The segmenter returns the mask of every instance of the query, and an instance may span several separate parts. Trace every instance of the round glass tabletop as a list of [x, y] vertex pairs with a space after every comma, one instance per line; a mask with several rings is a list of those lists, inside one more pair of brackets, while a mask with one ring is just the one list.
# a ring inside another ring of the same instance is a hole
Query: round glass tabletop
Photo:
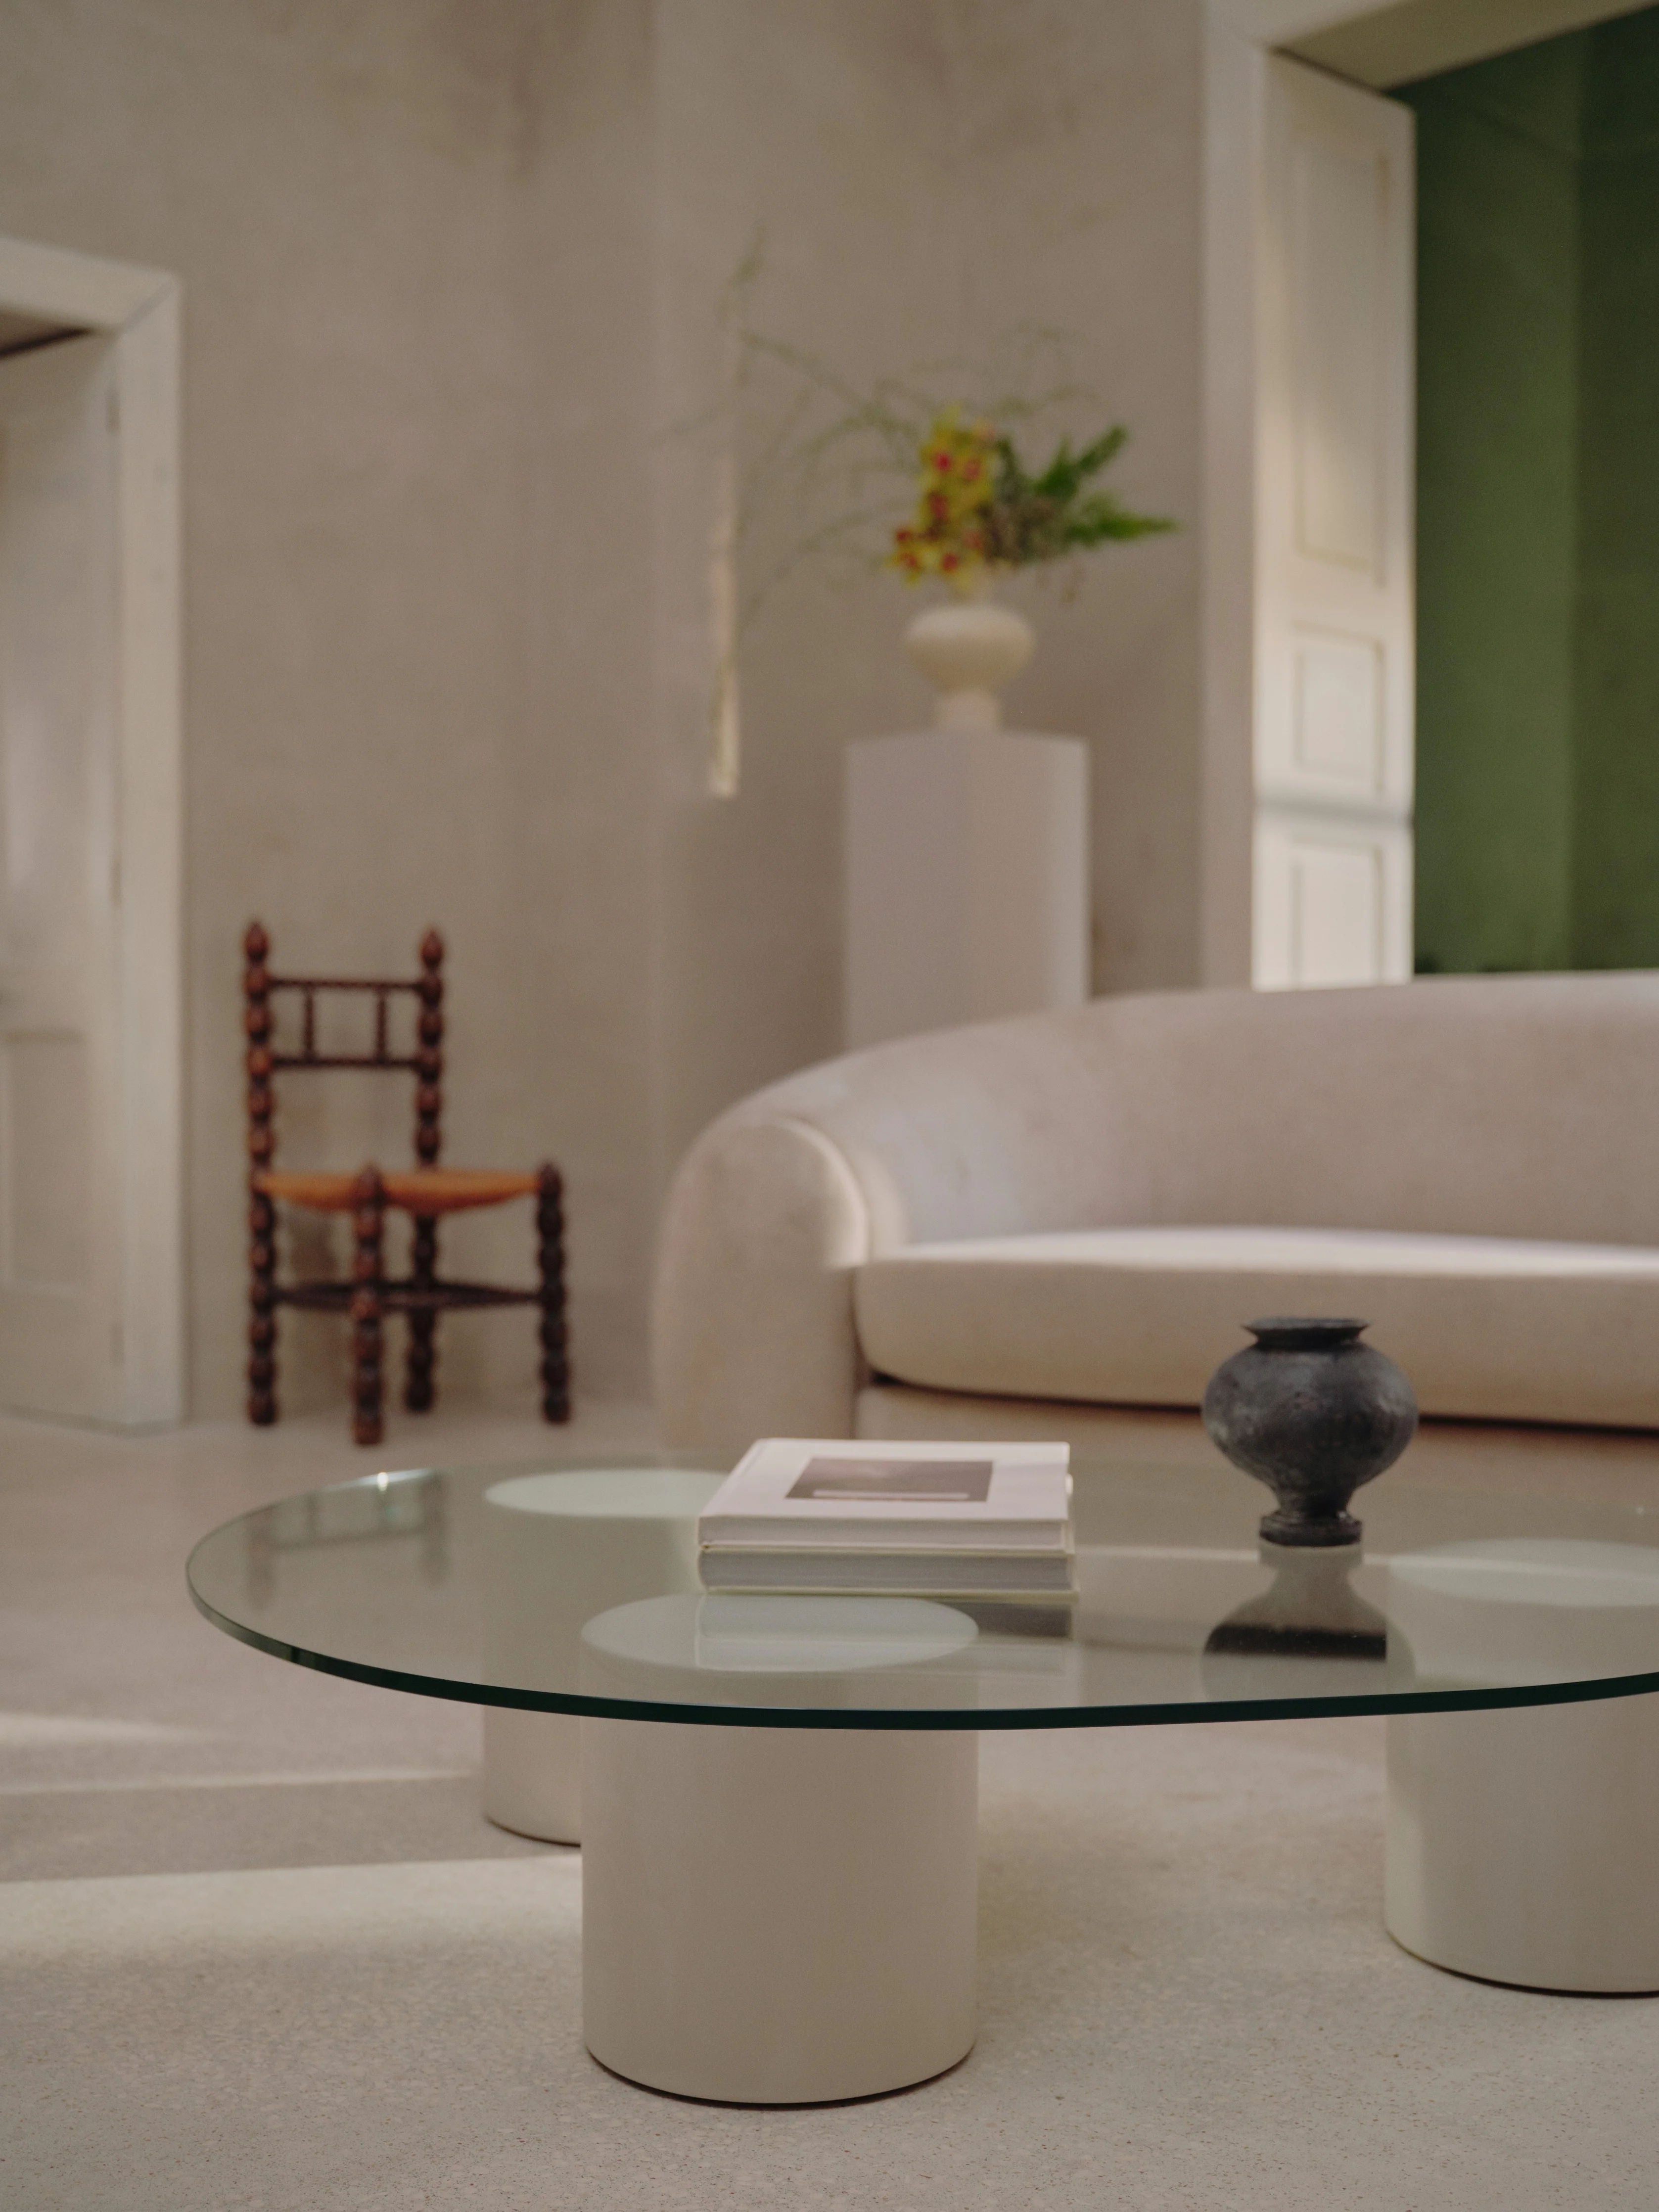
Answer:
[[1465, 1448], [1419, 1442], [1398, 1468], [1359, 1494], [1364, 1546], [1331, 1552], [1263, 1550], [1255, 1533], [1268, 1495], [1221, 1462], [1191, 1421], [1152, 1456], [1073, 1457], [1077, 1595], [1036, 1600], [703, 1590], [699, 1581], [695, 1516], [726, 1471], [671, 1455], [550, 1459], [538, 1467], [386, 1472], [286, 1499], [228, 1522], [198, 1545], [186, 1571], [193, 1601], [211, 1622], [255, 1648], [323, 1671], [419, 1693], [521, 1709], [720, 1723], [915, 1729], [1106, 1725], [1533, 1705], [1659, 1691], [1659, 1442], [1484, 1434]]

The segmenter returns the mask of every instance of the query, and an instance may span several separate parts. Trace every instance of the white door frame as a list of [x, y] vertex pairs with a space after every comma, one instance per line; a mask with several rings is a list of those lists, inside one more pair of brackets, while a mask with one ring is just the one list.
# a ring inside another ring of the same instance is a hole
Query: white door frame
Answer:
[[182, 1419], [185, 1397], [183, 762], [181, 697], [180, 284], [167, 273], [0, 236], [0, 308], [75, 331], [104, 331], [115, 339], [118, 469], [118, 1003], [119, 1258], [122, 1386], [114, 1418], [123, 1425], [163, 1425]]

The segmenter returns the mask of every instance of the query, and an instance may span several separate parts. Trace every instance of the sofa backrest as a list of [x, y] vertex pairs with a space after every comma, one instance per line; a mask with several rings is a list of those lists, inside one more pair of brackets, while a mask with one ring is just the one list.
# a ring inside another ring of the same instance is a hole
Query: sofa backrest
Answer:
[[1085, 1007], [902, 1041], [812, 1069], [748, 1101], [737, 1116], [787, 1116], [815, 1125], [845, 1154], [871, 1205], [873, 1249], [937, 1238], [1127, 1223], [1220, 1223], [1328, 1225], [1659, 1245], [1659, 974], [1423, 979], [1401, 987], [1278, 994], [1207, 991], [1101, 999]]

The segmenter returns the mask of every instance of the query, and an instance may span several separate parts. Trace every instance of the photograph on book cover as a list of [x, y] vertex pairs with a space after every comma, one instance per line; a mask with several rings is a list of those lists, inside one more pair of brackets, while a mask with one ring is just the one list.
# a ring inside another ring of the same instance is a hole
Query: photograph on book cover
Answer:
[[854, 1460], [818, 1456], [811, 1460], [786, 1495], [791, 1498], [878, 1498], [920, 1502], [981, 1502], [988, 1499], [994, 1468], [991, 1460], [926, 1461], [889, 1459]]

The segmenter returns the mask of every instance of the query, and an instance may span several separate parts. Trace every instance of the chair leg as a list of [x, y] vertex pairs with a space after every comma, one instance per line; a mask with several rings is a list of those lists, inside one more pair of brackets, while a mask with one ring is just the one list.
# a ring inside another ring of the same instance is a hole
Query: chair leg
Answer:
[[[404, 1404], [411, 1413], [429, 1411], [434, 1401], [435, 1335], [437, 1311], [413, 1310], [409, 1316], [409, 1336]], [[437, 1268], [437, 1223], [434, 1217], [416, 1217], [414, 1223], [411, 1259], [411, 1285], [416, 1288], [430, 1288], [435, 1281]]]
[[258, 1426], [273, 1425], [279, 1416], [276, 1394], [276, 1361], [275, 1207], [271, 1199], [256, 1191], [250, 1203], [250, 1297], [247, 1417]]
[[544, 1164], [538, 1176], [538, 1220], [542, 1401], [544, 1417], [551, 1423], [568, 1422], [570, 1413], [565, 1311], [562, 1192], [562, 1178], [555, 1166]]
[[379, 1172], [370, 1164], [358, 1176], [355, 1191], [353, 1292], [350, 1310], [353, 1325], [353, 1437], [358, 1446], [378, 1444], [383, 1436], [381, 1348], [384, 1297], [383, 1251], [385, 1196]]

